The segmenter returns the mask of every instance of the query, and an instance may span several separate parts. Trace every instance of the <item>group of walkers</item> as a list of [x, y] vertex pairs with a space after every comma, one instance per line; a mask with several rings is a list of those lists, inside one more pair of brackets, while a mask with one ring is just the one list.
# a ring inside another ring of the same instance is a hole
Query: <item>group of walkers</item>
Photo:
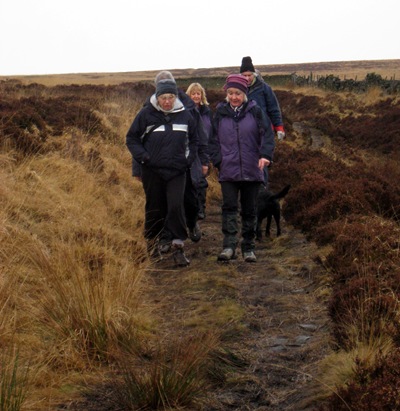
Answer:
[[260, 186], [268, 184], [268, 166], [272, 163], [275, 145], [275, 133], [281, 141], [285, 136], [280, 107], [274, 92], [255, 69], [251, 57], [243, 57], [239, 73], [228, 75], [224, 86], [225, 100], [219, 103], [212, 114], [203, 85], [193, 82], [184, 93], [178, 87], [170, 71], [162, 71], [155, 77], [155, 93], [149, 97], [135, 118], [126, 136], [126, 144], [133, 157], [133, 175], [142, 181], [146, 198], [144, 234], [150, 257], [157, 259], [172, 251], [176, 266], [187, 266], [190, 262], [184, 251], [185, 240], [189, 237], [194, 242], [200, 241], [202, 235], [199, 223], [206, 215], [206, 191], [208, 186], [207, 177], [211, 163], [217, 169], [222, 195], [222, 229], [223, 237], [222, 250], [218, 256], [219, 261], [228, 261], [237, 257], [238, 239], [238, 214], [240, 206], [242, 240], [240, 246], [244, 262], [256, 262], [255, 248], [256, 202]]

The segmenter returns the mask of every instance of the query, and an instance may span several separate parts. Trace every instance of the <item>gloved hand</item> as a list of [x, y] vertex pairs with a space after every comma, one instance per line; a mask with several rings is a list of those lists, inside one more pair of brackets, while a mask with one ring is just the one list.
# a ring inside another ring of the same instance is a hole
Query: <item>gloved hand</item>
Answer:
[[285, 132], [283, 131], [277, 131], [277, 137], [279, 141], [282, 141], [285, 137]]

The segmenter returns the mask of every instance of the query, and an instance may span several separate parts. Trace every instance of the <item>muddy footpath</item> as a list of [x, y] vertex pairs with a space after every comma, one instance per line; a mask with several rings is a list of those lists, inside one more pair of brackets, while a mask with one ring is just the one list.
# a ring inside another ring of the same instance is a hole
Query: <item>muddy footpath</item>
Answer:
[[[302, 233], [282, 221], [282, 235], [277, 238], [273, 222], [271, 237], [258, 242], [256, 247], [257, 263], [245, 263], [239, 254], [237, 259], [227, 263], [216, 262], [222, 246], [221, 219], [219, 205], [209, 207], [206, 219], [201, 221], [202, 239], [197, 243], [187, 242], [187, 255], [192, 262], [188, 268], [174, 269], [172, 257], [155, 266], [149, 277], [149, 283], [154, 302], [166, 333], [183, 328], [190, 329], [191, 317], [198, 317], [201, 310], [204, 314], [204, 321], [212, 322], [213, 315], [204, 308], [206, 301], [224, 298], [234, 299], [243, 311], [240, 333], [230, 338], [232, 350], [238, 358], [242, 358], [245, 363], [232, 381], [209, 392], [206, 401], [195, 410], [263, 410], [308, 411], [315, 410], [318, 405], [318, 394], [321, 388], [318, 376], [318, 364], [330, 351], [329, 320], [326, 308], [326, 303], [329, 291], [329, 277], [323, 266], [323, 251], [307, 241]], [[194, 318], [192, 322], [198, 324]]]

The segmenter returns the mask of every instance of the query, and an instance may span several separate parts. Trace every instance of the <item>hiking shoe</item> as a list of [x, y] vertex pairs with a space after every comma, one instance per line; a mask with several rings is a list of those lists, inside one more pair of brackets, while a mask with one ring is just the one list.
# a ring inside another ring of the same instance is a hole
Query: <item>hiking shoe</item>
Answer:
[[231, 260], [234, 256], [234, 250], [231, 248], [225, 248], [220, 254], [218, 257], [218, 260], [221, 261], [227, 261]]
[[257, 259], [253, 251], [246, 251], [248, 252], [243, 252], [243, 257], [245, 262], [256, 262], [257, 260]]
[[179, 267], [185, 267], [189, 265], [190, 264], [190, 260], [186, 257], [182, 246], [178, 246], [174, 245], [175, 252], [174, 250], [173, 256], [175, 264]]
[[202, 234], [199, 224], [196, 222], [195, 226], [193, 228], [189, 228], [188, 230], [190, 239], [194, 242], [197, 242], [201, 240]]

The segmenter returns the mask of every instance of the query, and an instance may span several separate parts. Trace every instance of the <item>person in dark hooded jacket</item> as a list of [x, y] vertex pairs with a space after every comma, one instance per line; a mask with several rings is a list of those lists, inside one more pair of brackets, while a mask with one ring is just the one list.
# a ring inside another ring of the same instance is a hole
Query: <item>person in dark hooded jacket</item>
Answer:
[[239, 74], [232, 74], [227, 77], [224, 87], [226, 94], [226, 101], [217, 105], [213, 121], [213, 133], [209, 145], [209, 150], [212, 163], [218, 170], [218, 177], [221, 187], [223, 200], [222, 205], [222, 216], [223, 248], [217, 259], [225, 262], [236, 257], [238, 225], [237, 216], [239, 208], [238, 203], [240, 198], [241, 212], [241, 232], [242, 236], [241, 251], [245, 262], [256, 262], [255, 248], [256, 203], [259, 187], [264, 182], [263, 170], [272, 162], [275, 144], [270, 121], [255, 101], [247, 99], [247, 81], [245, 77]]
[[195, 122], [192, 115], [185, 107], [177, 96], [178, 92], [176, 82], [169, 80], [158, 81], [155, 94], [150, 97], [150, 104], [145, 105], [136, 116], [126, 136], [126, 144], [134, 159], [141, 167], [141, 177], [146, 197], [145, 214], [145, 236], [150, 251], [158, 250], [157, 241], [167, 236], [173, 246], [175, 263], [179, 266], [185, 266], [190, 263], [184, 252], [184, 242], [187, 236], [184, 202], [184, 195], [186, 183], [186, 172], [192, 165], [197, 155], [198, 141]]
[[254, 99], [271, 121], [274, 132], [276, 132], [278, 140], [283, 140], [285, 137], [285, 133], [280, 105], [276, 96], [272, 89], [264, 80], [258, 71], [255, 69], [250, 56], [242, 57], [242, 62], [240, 68], [240, 73], [245, 76], [248, 82], [248, 99]]
[[[195, 132], [197, 133], [198, 145], [198, 151], [191, 166], [187, 171], [184, 199], [185, 217], [190, 239], [194, 242], [200, 241], [202, 234], [200, 226], [198, 222], [199, 218], [200, 206], [199, 192], [204, 176], [208, 173], [209, 157], [207, 149], [208, 147], [208, 134], [203, 123], [202, 117], [198, 111], [194, 102], [182, 90], [178, 89], [178, 98], [193, 117], [195, 124]], [[159, 81], [170, 80], [176, 82], [170, 71], [162, 70], [156, 76], [154, 81], [156, 88]], [[172, 239], [168, 238], [168, 234], [165, 232], [163, 237], [160, 242], [160, 252], [167, 253], [170, 249]], [[132, 164], [134, 178], [141, 180], [141, 165], [134, 160]], [[143, 106], [150, 104], [150, 99], [147, 99]]]

